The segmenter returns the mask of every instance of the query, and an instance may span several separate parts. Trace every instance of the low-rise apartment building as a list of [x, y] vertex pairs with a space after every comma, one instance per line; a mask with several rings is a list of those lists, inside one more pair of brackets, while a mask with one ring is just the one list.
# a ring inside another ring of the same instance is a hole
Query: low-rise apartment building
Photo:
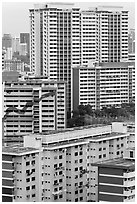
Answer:
[[130, 159], [118, 158], [114, 159], [113, 159], [106, 161], [100, 162], [93, 164], [98, 167], [98, 202], [135, 202], [135, 161]]
[[18, 133], [37, 133], [52, 130], [64, 129], [66, 126], [66, 83], [62, 81], [55, 81], [33, 79], [31, 80], [20, 81], [10, 82], [3, 82], [3, 98], [4, 102], [3, 105], [3, 109], [4, 135], [10, 135]]
[[32, 147], [40, 150], [39, 159], [40, 163], [39, 168], [40, 175], [36, 175], [40, 177], [39, 187], [39, 196], [40, 202], [87, 202], [98, 201], [98, 167], [91, 164], [98, 162], [103, 162], [110, 159], [121, 158], [123, 154], [128, 147], [128, 142], [130, 134], [127, 131], [127, 125], [122, 123], [112, 123], [112, 125], [94, 125], [85, 127], [73, 128], [68, 129], [59, 131], [47, 132], [39, 134], [40, 133], [35, 133], [24, 136], [24, 147]]
[[2, 152], [2, 202], [30, 202], [28, 201], [34, 202], [39, 201], [39, 184], [40, 180], [39, 179], [40, 173], [39, 169], [40, 163], [39, 158], [40, 160], [39, 154], [40, 150], [35, 148], [29, 147], [11, 146], [13, 147], [3, 147]]

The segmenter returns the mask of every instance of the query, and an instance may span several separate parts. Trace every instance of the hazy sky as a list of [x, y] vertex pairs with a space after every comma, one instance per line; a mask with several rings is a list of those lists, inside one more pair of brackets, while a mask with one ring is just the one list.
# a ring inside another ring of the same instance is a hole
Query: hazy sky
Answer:
[[[34, 3], [36, 3], [40, 1], [34, 2], [25, 2], [20, 1], [16, 2], [7, 2], [3, 1], [2, 4], [2, 35], [5, 33], [11, 33], [12, 36], [19, 36], [19, 33], [22, 32], [29, 32], [30, 30], [29, 13], [29, 9], [32, 8], [33, 8]], [[102, 1], [98, 2], [93, 1], [87, 2], [80, 2], [82, 1], [77, 2], [71, 1], [66, 1], [75, 3], [75, 6], [77, 6], [81, 8], [81, 9], [85, 9], [89, 7], [93, 7], [101, 5], [106, 5], [123, 6], [124, 9], [129, 11], [129, 28], [134, 28], [135, 26], [135, 5], [134, 1], [129, 1], [125, 2], [121, 1], [120, 2], [114, 1], [116, 2], [111, 1], [107, 2]], [[44, 1], [44, 3], [49, 2], [54, 2], [52, 1]], [[41, 0], [40, 3], [42, 3]], [[62, 1], [57, 1], [60, 2]]]

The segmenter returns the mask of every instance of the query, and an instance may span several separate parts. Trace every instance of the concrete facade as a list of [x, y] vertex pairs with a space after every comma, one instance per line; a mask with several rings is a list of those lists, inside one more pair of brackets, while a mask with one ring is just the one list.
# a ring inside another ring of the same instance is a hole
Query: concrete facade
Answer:
[[49, 80], [32, 80], [30, 79], [25, 81], [7, 82], [3, 82], [3, 87], [4, 105], [3, 109], [4, 111], [4, 115], [3, 119], [4, 123], [4, 135], [10, 135], [18, 133], [33, 133], [37, 132], [37, 133], [45, 131], [52, 130], [64, 129], [66, 126], [66, 84], [62, 81], [58, 82]]
[[72, 69], [72, 106], [72, 110], [76, 109], [78, 105], [85, 105], [90, 104], [93, 108], [94, 109], [101, 109], [103, 106], [108, 107], [114, 105], [119, 108], [121, 104], [124, 103], [134, 102], [135, 100], [135, 63], [133, 62], [129, 62], [103, 63], [96, 63], [95, 61], [91, 61], [87, 67], [82, 66], [75, 68]]

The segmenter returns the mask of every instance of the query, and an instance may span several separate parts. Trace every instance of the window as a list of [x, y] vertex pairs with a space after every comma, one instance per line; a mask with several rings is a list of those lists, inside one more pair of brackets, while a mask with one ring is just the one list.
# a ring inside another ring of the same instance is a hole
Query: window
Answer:
[[54, 168], [57, 168], [57, 164], [54, 164]]
[[117, 151], [117, 155], [119, 155], [119, 151]]
[[35, 181], [35, 177], [32, 177], [32, 181]]
[[78, 202], [78, 198], [77, 199], [76, 197], [75, 202]]
[[83, 193], [83, 189], [79, 189], [81, 190], [78, 192]]
[[37, 195], [33, 194], [32, 193], [32, 197], [35, 197]]
[[130, 151], [130, 158], [133, 158], [133, 151]]
[[59, 171], [59, 175], [62, 175], [63, 172], [61, 171]]
[[26, 166], [30, 165], [30, 164], [29, 160], [27, 163], [26, 161]]
[[106, 154], [103, 154], [103, 158], [107, 157], [106, 156]]
[[30, 190], [30, 186], [28, 186], [27, 185], [26, 190]]
[[101, 149], [103, 148], [99, 148], [99, 151], [103, 150]]
[[59, 190], [62, 190], [63, 189], [62, 185], [60, 188], [59, 186]]
[[82, 163], [83, 161], [83, 159], [80, 159], [79, 162]]
[[63, 182], [63, 179], [59, 179], [59, 183]]
[[83, 155], [83, 152], [81, 151], [80, 150], [79, 155]]
[[75, 152], [75, 156], [78, 156], [78, 152]]
[[60, 199], [64, 197], [63, 196], [61, 193], [59, 196]]
[[83, 182], [79, 182], [79, 185], [82, 186], [83, 184]]
[[84, 200], [83, 199], [83, 197], [80, 197], [80, 201]]
[[75, 163], [78, 163], [78, 160], [75, 160]]
[[78, 167], [77, 168], [76, 166], [75, 171], [78, 171]]
[[62, 165], [62, 163], [59, 163], [59, 167], [63, 166]]
[[58, 190], [58, 188], [54, 188], [54, 192], [57, 192]]
[[30, 178], [28, 178], [27, 177], [26, 182], [30, 182]]
[[33, 165], [35, 165], [35, 160], [34, 160], [30, 163]]
[[35, 169], [32, 169], [32, 173], [36, 172], [35, 171]]
[[78, 194], [78, 190], [74, 192], [76, 193], [74, 194]]
[[102, 158], [102, 155], [99, 155], [99, 159]]
[[59, 159], [62, 159], [62, 155], [59, 155]]
[[32, 189], [35, 189], [35, 185], [32, 185]]
[[58, 198], [58, 196], [56, 195], [54, 195], [54, 200], [57, 200]]

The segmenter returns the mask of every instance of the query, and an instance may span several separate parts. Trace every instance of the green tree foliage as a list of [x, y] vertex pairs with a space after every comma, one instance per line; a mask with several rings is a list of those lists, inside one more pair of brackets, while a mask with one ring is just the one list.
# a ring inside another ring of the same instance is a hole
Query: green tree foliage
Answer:
[[121, 108], [117, 108], [114, 106], [107, 108], [108, 107], [103, 107], [102, 110], [97, 110], [99, 109], [94, 110], [91, 108], [93, 107], [88, 104], [89, 105], [79, 105], [77, 109], [78, 110], [72, 111], [72, 118], [71, 116], [68, 120], [67, 126], [70, 127], [77, 127], [92, 124], [99, 124], [97, 123], [104, 124], [109, 123], [113, 121], [121, 121], [130, 119], [130, 118], [135, 116], [135, 104], [133, 103], [125, 103], [121, 105]]

